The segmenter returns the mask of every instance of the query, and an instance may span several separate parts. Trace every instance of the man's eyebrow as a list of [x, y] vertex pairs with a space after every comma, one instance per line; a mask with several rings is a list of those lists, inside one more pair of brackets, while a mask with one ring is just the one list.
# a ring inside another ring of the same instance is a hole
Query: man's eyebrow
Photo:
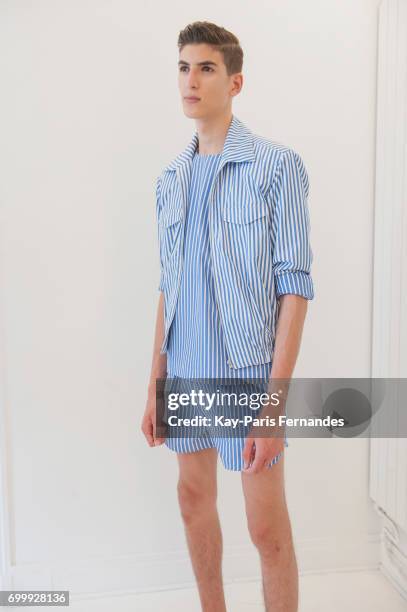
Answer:
[[[196, 65], [202, 66], [203, 65], [210, 65], [217, 66], [216, 62], [208, 60], [204, 60], [206, 61], [197, 62]], [[183, 60], [179, 60], [181, 61], [178, 61], [178, 65], [190, 65], [189, 63]]]

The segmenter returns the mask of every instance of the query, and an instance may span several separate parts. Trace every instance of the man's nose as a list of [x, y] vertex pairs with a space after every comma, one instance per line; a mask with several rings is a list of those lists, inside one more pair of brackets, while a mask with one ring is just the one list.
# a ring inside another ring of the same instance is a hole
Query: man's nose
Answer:
[[198, 76], [196, 72], [192, 70], [190, 70], [188, 74], [187, 81], [188, 86], [192, 88], [197, 88], [199, 85], [199, 81]]

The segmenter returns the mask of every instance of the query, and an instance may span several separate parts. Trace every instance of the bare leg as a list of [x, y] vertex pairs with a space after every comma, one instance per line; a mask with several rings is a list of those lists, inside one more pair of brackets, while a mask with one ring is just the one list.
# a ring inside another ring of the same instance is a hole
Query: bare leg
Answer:
[[279, 461], [270, 468], [259, 473], [247, 474], [242, 471], [242, 483], [246, 506], [246, 513], [250, 535], [252, 540], [259, 552], [261, 562], [265, 608], [267, 612], [298, 612], [298, 569], [294, 550], [291, 527], [285, 496], [284, 483], [284, 453]]
[[203, 612], [226, 612], [226, 607], [223, 586], [221, 563], [223, 543], [221, 529], [216, 505], [217, 495], [217, 449], [209, 448], [200, 451], [189, 453], [177, 453], [179, 468], [178, 497], [190, 555], [193, 568], [196, 579]]

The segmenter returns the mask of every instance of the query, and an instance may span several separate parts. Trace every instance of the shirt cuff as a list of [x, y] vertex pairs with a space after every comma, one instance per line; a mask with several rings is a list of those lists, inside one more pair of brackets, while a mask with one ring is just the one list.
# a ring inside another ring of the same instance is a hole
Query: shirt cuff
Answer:
[[292, 294], [299, 295], [307, 299], [312, 300], [314, 297], [314, 290], [312, 278], [308, 273], [302, 271], [288, 272], [289, 271], [275, 275], [276, 293], [277, 297], [284, 294]]

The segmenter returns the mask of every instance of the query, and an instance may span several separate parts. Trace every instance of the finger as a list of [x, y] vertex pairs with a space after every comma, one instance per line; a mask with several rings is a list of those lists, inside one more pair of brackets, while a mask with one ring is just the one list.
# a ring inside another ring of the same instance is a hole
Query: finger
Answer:
[[244, 470], [246, 472], [250, 469], [253, 464], [254, 461], [256, 456], [256, 443], [253, 439], [253, 443], [250, 450], [250, 454], [249, 459], [245, 465]]
[[265, 459], [264, 455], [262, 455], [255, 451], [255, 454], [254, 459], [252, 463], [248, 468], [244, 470], [246, 474], [251, 474], [260, 472], [263, 468]]
[[143, 425], [142, 430], [145, 436], [147, 441], [150, 446], [154, 446], [153, 427], [151, 422], [150, 422]]
[[254, 455], [254, 440], [251, 438], [246, 438], [246, 439], [242, 453], [243, 460], [244, 464], [244, 469], [249, 466], [250, 463]]
[[158, 446], [164, 444], [166, 440], [166, 438], [155, 438], [154, 446]]
[[265, 471], [267, 471], [269, 467], [269, 465], [271, 462], [271, 460], [270, 459], [266, 459], [263, 466], [262, 470]]
[[153, 436], [153, 445], [156, 446], [162, 445], [165, 442], [166, 438], [161, 436], [162, 432], [166, 430], [164, 429], [166, 428], [160, 427], [158, 431], [157, 428], [156, 422], [154, 418], [152, 418]]

